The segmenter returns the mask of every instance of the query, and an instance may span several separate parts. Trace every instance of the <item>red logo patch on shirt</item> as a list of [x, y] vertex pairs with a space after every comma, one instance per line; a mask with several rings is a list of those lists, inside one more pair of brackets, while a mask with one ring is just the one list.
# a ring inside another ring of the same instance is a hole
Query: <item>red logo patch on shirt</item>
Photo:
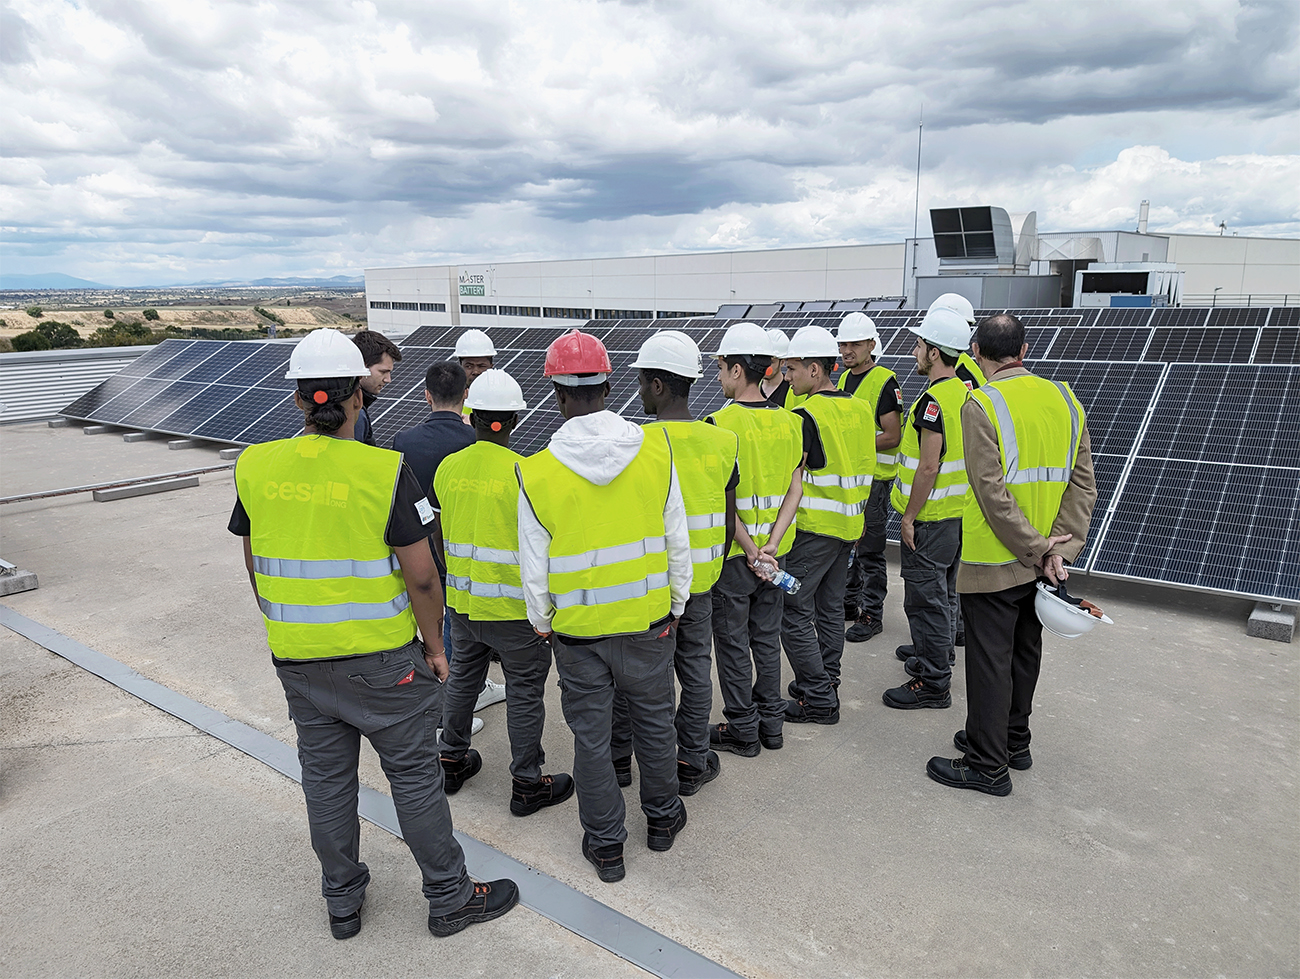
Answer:
[[895, 389], [896, 398], [897, 402], [900, 406], [904, 404], [904, 399], [903, 394], [900, 387]]
[[409, 683], [413, 681], [414, 675], [415, 670], [413, 668], [408, 674], [399, 681], [396, 685], [401, 685]]
[[925, 421], [930, 422], [938, 421], [940, 414], [940, 409], [938, 403], [932, 401], [927, 405], [923, 416]]

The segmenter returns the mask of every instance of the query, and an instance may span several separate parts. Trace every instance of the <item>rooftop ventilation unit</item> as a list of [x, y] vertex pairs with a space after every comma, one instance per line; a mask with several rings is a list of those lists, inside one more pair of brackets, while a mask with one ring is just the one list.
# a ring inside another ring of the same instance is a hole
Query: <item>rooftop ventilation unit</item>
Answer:
[[930, 209], [930, 214], [935, 246], [941, 270], [952, 268], [965, 270], [974, 267], [1014, 268], [1016, 264], [1016, 248], [1012, 224], [1007, 211], [999, 207], [978, 206], [972, 207]]

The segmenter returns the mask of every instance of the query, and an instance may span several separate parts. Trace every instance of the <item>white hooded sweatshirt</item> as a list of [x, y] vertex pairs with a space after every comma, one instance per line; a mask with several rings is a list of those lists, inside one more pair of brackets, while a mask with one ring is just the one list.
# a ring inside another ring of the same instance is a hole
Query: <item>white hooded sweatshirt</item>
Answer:
[[[570, 419], [551, 437], [549, 447], [556, 459], [571, 471], [597, 486], [607, 485], [629, 465], [640, 450], [645, 434], [644, 430], [611, 411], [607, 410]], [[555, 608], [549, 588], [549, 559], [551, 536], [538, 520], [525, 494], [521, 493], [518, 511], [521, 577], [529, 621], [541, 633], [551, 633]], [[680, 616], [689, 597], [693, 574], [684, 504], [675, 468], [671, 470], [670, 487], [663, 512], [672, 616]]]

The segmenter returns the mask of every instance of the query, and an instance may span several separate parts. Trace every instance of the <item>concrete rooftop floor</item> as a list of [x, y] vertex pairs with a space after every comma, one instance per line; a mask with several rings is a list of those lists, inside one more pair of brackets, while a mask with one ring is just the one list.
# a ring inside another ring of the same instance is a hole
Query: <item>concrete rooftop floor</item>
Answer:
[[[644, 821], [630, 789], [626, 881], [602, 885], [582, 856], [574, 801], [523, 820], [511, 817], [503, 705], [482, 712], [484, 771], [451, 800], [455, 826], [745, 976], [1300, 975], [1300, 708], [1296, 646], [1245, 637], [1246, 602], [1077, 577], [1074, 591], [1093, 597], [1117, 622], [1073, 643], [1049, 637], [1034, 719], [1034, 764], [1004, 800], [940, 787], [923, 774], [929, 756], [955, 753], [950, 738], [964, 723], [964, 684], [959, 663], [950, 711], [893, 712], [880, 703], [880, 692], [904, 679], [892, 649], [907, 638], [895, 562], [883, 635], [846, 649], [842, 719], [837, 727], [787, 727], [785, 749], [749, 760], [723, 754], [721, 777], [686, 802], [692, 819], [668, 854], [644, 849]], [[427, 934], [416, 868], [402, 842], [363, 822], [362, 848], [373, 874], [361, 936], [340, 944], [329, 937], [299, 786], [269, 768], [4, 629], [0, 633], [0, 884], [8, 899], [0, 924], [0, 975], [622, 976], [639, 970], [526, 908], [441, 942]], [[290, 745], [294, 736], [235, 539], [224, 528], [235, 493], [224, 472], [184, 491], [99, 505], [84, 495], [0, 507], [0, 557], [40, 575], [40, 589], [1, 600], [11, 608]], [[0, 426], [0, 496], [217, 464], [214, 449], [169, 452], [167, 446], [39, 424]], [[552, 685], [545, 743], [551, 770], [568, 770], [573, 746]], [[388, 793], [374, 754], [364, 749], [362, 782]]]

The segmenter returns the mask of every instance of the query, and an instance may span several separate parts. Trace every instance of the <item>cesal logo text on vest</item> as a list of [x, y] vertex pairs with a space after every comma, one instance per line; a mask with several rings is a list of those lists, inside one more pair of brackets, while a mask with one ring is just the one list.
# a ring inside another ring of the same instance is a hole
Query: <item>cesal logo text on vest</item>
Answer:
[[263, 490], [267, 499], [274, 499], [278, 498], [287, 502], [295, 502], [346, 508], [349, 492], [349, 484], [331, 481], [323, 484], [267, 481]]

